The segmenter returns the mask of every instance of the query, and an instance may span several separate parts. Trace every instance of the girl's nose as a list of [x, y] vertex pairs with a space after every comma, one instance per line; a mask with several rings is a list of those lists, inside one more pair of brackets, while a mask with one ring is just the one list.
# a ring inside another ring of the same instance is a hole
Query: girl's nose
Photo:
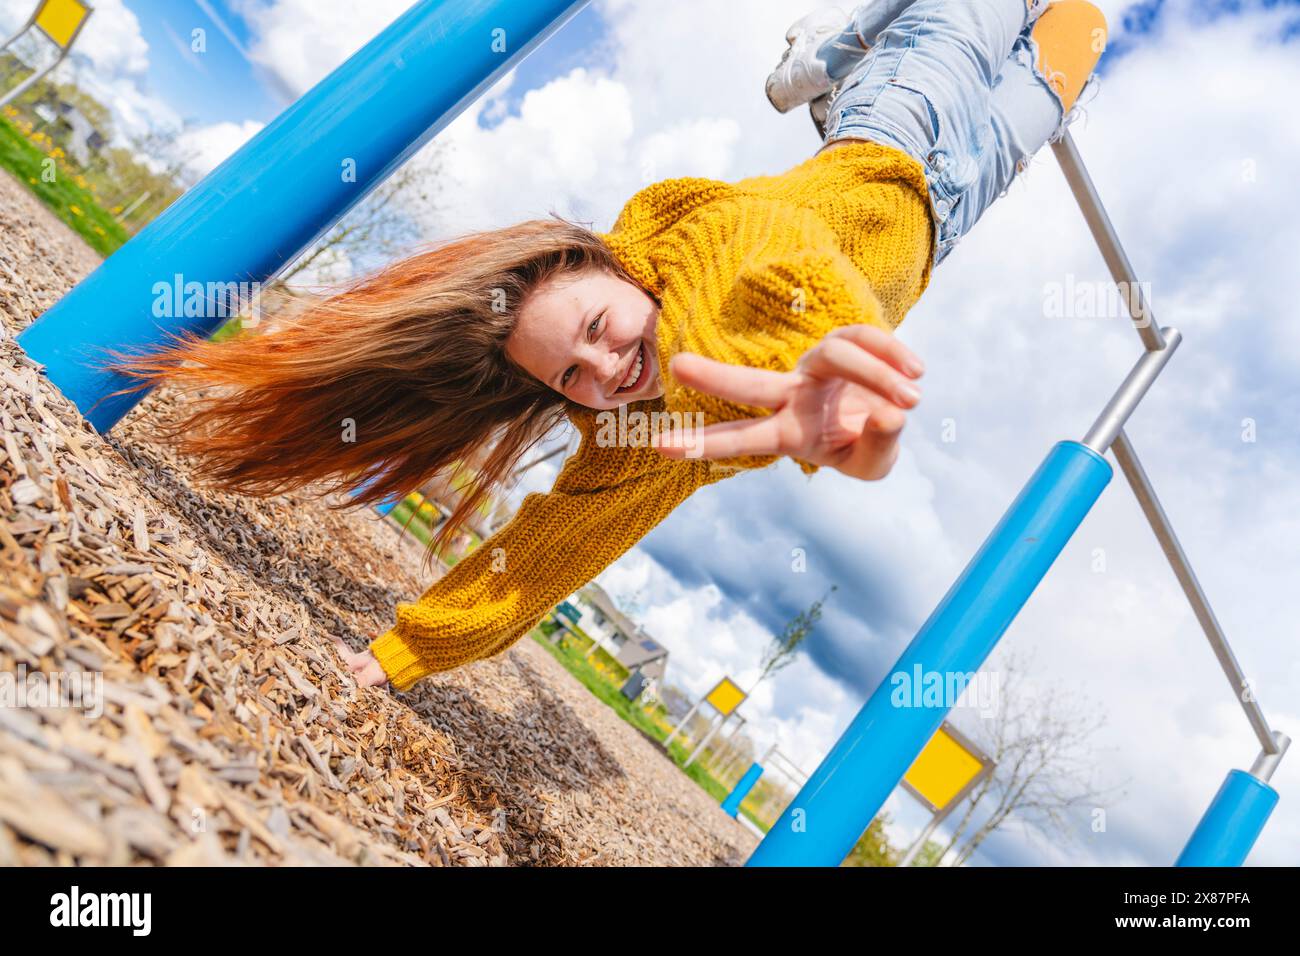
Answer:
[[618, 366], [618, 355], [606, 350], [591, 359], [590, 371], [594, 381], [605, 391], [611, 391], [614, 383], [610, 381], [617, 372]]

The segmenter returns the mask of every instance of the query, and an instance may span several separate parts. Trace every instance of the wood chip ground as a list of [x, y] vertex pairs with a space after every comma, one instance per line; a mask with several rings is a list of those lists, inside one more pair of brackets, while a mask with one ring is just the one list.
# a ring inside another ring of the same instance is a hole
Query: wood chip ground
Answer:
[[502, 656], [424, 680], [404, 695], [355, 686], [329, 643], [336, 634], [357, 649], [392, 624], [393, 605], [421, 594], [420, 547], [366, 509], [339, 512], [307, 494], [252, 500], [192, 485], [185, 463], [151, 439], [151, 423], [179, 406], [165, 388], [149, 396], [106, 438], [99, 436], [18, 347], [13, 338], [94, 267], [99, 258], [6, 173], [0, 178], [0, 669], [31, 691], [58, 675], [100, 675], [101, 713], [28, 699], [25, 706], [0, 706], [0, 865], [151, 864], [492, 866], [497, 865], [739, 865], [756, 840], [665, 758], [661, 751], [594, 698], [528, 637]]

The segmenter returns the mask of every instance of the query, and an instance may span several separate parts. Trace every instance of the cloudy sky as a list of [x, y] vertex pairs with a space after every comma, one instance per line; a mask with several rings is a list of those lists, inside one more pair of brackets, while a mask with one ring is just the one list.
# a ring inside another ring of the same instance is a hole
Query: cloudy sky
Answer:
[[[839, 586], [803, 656], [746, 702], [747, 727], [761, 748], [772, 742], [810, 772], [939, 600], [1054, 442], [1081, 437], [1140, 352], [1136, 334], [1116, 315], [1065, 315], [1045, 306], [1053, 290], [1104, 282], [1106, 271], [1047, 149], [941, 268], [898, 334], [927, 362], [923, 401], [910, 417], [898, 466], [883, 483], [859, 483], [827, 470], [808, 480], [788, 461], [702, 490], [599, 580], [618, 596], [641, 603], [645, 627], [672, 650], [671, 678], [698, 694], [723, 674], [752, 681], [767, 639], [834, 583]], [[1113, 27], [1101, 85], [1073, 132], [1163, 324], [1180, 327], [1186, 341], [1128, 429], [1270, 720], [1293, 735], [1300, 727], [1300, 587], [1300, 323], [1294, 319], [1300, 239], [1300, 129], [1289, 93], [1300, 81], [1300, 3], [1295, 0], [1099, 0]], [[597, 0], [440, 135], [443, 206], [431, 237], [555, 212], [608, 228], [630, 194], [656, 179], [690, 175], [729, 180], [791, 168], [819, 145], [806, 114], [772, 112], [761, 89], [791, 20], [817, 5], [807, 0]], [[1230, 767], [1248, 767], [1259, 748], [1120, 473], [1003, 640], [1003, 649], [1032, 654], [1031, 687], [1106, 720], [1089, 742], [1100, 800], [1073, 813], [1071, 841], [1046, 841], [1014, 823], [984, 845], [976, 864], [1170, 864]], [[407, 6], [406, 0], [100, 0], [71, 69], [113, 107], [122, 130], [170, 129], [190, 149], [198, 173], [214, 166]], [[1289, 758], [1273, 780], [1283, 798], [1251, 862], [1293, 866], [1300, 841], [1300, 756]], [[891, 798], [895, 839], [905, 842], [924, 821], [909, 797]], [[19, 22], [32, 0], [0, 0], [3, 27]], [[978, 739], [988, 731], [977, 712], [958, 711], [955, 722]], [[807, 572], [791, 571], [794, 548], [807, 554]], [[533, 475], [530, 490], [545, 490], [555, 471]], [[1093, 832], [1094, 808], [1105, 811], [1105, 832]], [[193, 52], [194, 29], [205, 30], [206, 50]]]

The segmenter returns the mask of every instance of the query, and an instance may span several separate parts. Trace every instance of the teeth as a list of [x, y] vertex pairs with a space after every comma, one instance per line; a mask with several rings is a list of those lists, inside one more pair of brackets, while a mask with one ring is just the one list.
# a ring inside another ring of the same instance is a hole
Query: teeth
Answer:
[[642, 347], [638, 345], [638, 353], [636, 361], [633, 367], [630, 371], [628, 377], [620, 387], [620, 390], [625, 390], [634, 386], [639, 380], [643, 368], [644, 358]]

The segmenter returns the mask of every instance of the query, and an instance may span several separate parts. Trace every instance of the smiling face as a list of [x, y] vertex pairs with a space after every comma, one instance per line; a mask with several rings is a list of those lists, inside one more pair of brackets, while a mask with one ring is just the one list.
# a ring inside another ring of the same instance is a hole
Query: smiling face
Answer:
[[505, 348], [511, 359], [544, 383], [580, 405], [599, 410], [610, 410], [628, 402], [657, 398], [663, 393], [656, 347], [658, 307], [652, 298], [636, 285], [604, 271], [594, 270], [555, 277], [539, 286], [526, 298]]

